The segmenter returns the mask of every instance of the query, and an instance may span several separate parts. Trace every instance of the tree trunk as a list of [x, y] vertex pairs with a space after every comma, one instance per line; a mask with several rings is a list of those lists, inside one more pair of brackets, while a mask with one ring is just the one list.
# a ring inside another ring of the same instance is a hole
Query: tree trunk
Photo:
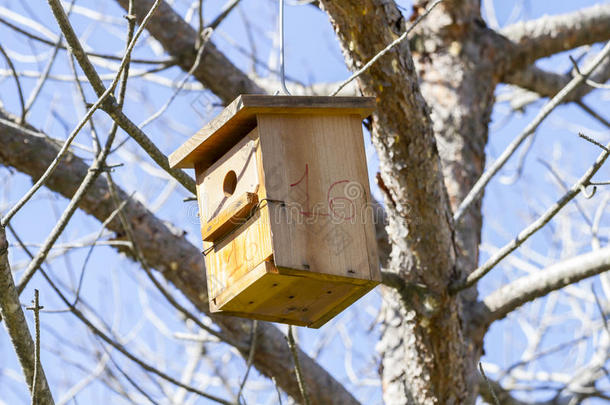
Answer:
[[[490, 49], [481, 38], [487, 29], [479, 14], [480, 3], [474, 0], [442, 2], [414, 31], [409, 44], [401, 44], [382, 58], [358, 79], [362, 93], [377, 96], [378, 108], [372, 122], [372, 140], [379, 154], [381, 189], [385, 192], [389, 223], [388, 232], [393, 248], [388, 270], [399, 274], [408, 285], [400, 296], [394, 289], [383, 288], [382, 337], [378, 345], [382, 360], [382, 379], [385, 402], [389, 404], [461, 404], [474, 402], [476, 393], [477, 365], [483, 343], [467, 341], [468, 325], [461, 322], [467, 309], [476, 299], [475, 289], [456, 296], [448, 294], [447, 286], [451, 281], [468, 273], [477, 263], [481, 224], [480, 204], [475, 204], [454, 230], [452, 213], [480, 175], [484, 167], [488, 125], [493, 104], [494, 81]], [[357, 69], [404, 31], [409, 23], [405, 22], [393, 2], [381, 0], [363, 2], [322, 2], [334, 25], [351, 68]], [[423, 11], [427, 1], [414, 6], [413, 20]], [[362, 22], [353, 17], [361, 14], [365, 11]], [[417, 99], [421, 91], [426, 101]]]
[[[495, 86], [491, 48], [480, 41], [487, 29], [479, 14], [480, 6], [476, 0], [443, 4], [422, 22], [410, 42], [416, 67], [420, 76], [422, 93], [432, 111], [431, 115], [443, 169], [444, 180], [452, 210], [456, 209], [483, 171], [485, 162], [485, 149]], [[430, 379], [427, 389], [436, 393], [428, 398], [409, 398], [404, 387], [414, 386], [420, 379], [417, 375], [406, 373], [401, 375], [397, 373], [408, 360], [409, 345], [394, 345], [398, 341], [408, 342], [413, 339], [413, 327], [400, 318], [402, 312], [409, 312], [385, 289], [383, 338], [380, 345], [382, 355], [384, 391], [387, 403], [470, 403], [475, 401], [478, 375], [476, 366], [482, 352], [482, 341], [467, 342], [468, 324], [463, 324], [452, 334], [443, 337], [452, 343], [452, 355], [428, 351], [428, 355], [437, 358], [437, 364], [464, 374], [460, 377], [455, 376], [447, 384], [460, 383], [454, 387]], [[456, 275], [463, 277], [476, 267], [482, 222], [480, 202], [472, 207], [459, 223], [454, 225], [454, 242], [457, 248]], [[459, 306], [459, 320], [467, 320], [466, 312], [476, 300], [476, 288], [460, 293], [459, 299], [449, 299], [443, 312], [452, 314], [455, 306]], [[428, 341], [431, 337], [421, 336], [422, 341]], [[415, 13], [423, 9], [415, 7]]]

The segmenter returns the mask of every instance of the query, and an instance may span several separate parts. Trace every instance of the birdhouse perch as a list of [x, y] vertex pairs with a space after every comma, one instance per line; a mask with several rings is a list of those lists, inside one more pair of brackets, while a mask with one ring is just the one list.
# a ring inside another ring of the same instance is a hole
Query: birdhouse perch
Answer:
[[380, 276], [362, 131], [362, 119], [372, 112], [375, 104], [373, 98], [241, 95], [169, 157], [170, 167], [195, 168], [199, 209], [211, 311], [251, 318], [318, 328], [380, 283]]

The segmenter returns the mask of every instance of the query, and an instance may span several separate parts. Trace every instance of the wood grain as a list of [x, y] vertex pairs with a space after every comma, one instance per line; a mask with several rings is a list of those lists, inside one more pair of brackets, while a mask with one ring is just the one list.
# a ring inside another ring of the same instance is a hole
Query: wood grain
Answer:
[[207, 242], [212, 242], [220, 238], [234, 228], [240, 225], [242, 221], [246, 219], [258, 202], [258, 196], [253, 193], [244, 193], [241, 197], [228, 206], [220, 213], [207, 222], [202, 231], [202, 239]]
[[268, 198], [285, 201], [285, 206], [272, 206], [272, 224], [274, 260], [277, 267], [304, 270], [315, 273], [367, 280], [380, 280], [378, 262], [374, 233], [372, 209], [364, 151], [360, 116], [354, 115], [337, 115], [327, 116], [272, 114], [259, 114], [259, 132], [265, 183]]

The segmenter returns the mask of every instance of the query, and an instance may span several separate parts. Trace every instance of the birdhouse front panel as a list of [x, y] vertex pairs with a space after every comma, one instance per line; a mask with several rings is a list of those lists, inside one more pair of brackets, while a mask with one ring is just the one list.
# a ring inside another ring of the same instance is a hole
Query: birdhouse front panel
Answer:
[[198, 199], [211, 311], [251, 318], [314, 327], [319, 327], [359, 298], [380, 282], [372, 208], [363, 142], [361, 120], [372, 111], [374, 101], [368, 98], [269, 96], [248, 95], [239, 97], [216, 118], [171, 155], [169, 160], [172, 167], [195, 167]]
[[257, 129], [254, 129], [220, 159], [205, 170], [197, 171], [197, 189], [203, 242], [206, 253], [205, 258], [208, 271], [208, 297], [216, 297], [230, 286], [235, 285], [240, 278], [255, 267], [272, 256], [272, 251], [269, 214], [267, 208], [254, 210], [255, 206], [264, 196], [260, 173], [260, 154]]

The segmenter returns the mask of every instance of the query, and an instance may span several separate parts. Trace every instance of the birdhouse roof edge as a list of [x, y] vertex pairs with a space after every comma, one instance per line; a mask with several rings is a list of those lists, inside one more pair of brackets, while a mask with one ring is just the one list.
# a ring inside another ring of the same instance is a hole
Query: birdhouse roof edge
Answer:
[[266, 95], [248, 94], [240, 95], [220, 113], [167, 157], [171, 168], [192, 168], [207, 155], [210, 164], [225, 152], [256, 126], [256, 115], [271, 113], [278, 114], [315, 114], [320, 113], [324, 115], [333, 114], [355, 114], [363, 118], [371, 114], [375, 109], [375, 98], [371, 97], [304, 96]]

